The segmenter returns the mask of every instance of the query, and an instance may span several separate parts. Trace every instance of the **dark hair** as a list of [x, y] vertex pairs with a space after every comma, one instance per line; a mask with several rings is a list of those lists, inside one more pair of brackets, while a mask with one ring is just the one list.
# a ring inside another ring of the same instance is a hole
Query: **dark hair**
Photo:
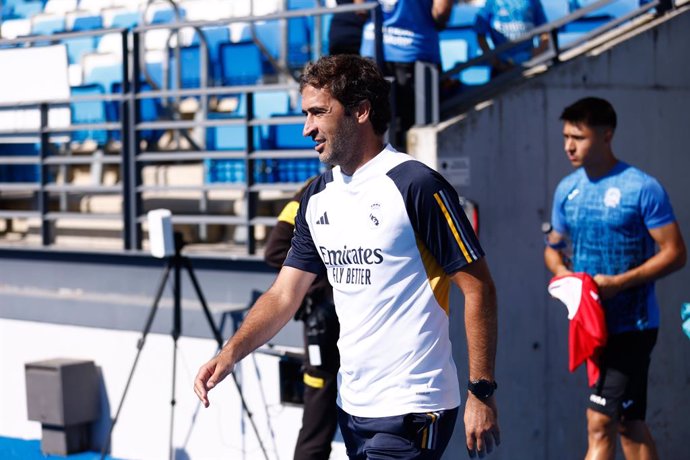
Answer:
[[370, 119], [375, 133], [381, 135], [385, 133], [391, 118], [391, 111], [389, 98], [390, 84], [381, 73], [373, 60], [354, 55], [333, 55], [319, 58], [316, 62], [307, 64], [300, 78], [300, 92], [308, 85], [318, 89], [325, 89], [348, 110], [353, 109], [367, 99], [371, 105]]
[[560, 116], [560, 120], [572, 123], [583, 123], [591, 127], [606, 127], [615, 130], [617, 123], [617, 118], [616, 113], [612, 105], [605, 99], [593, 97], [588, 97], [579, 100], [571, 105], [565, 108]]

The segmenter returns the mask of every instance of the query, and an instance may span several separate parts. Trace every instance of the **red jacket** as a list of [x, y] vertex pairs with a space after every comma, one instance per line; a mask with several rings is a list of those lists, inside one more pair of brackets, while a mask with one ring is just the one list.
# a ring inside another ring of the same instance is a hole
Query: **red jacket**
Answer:
[[604, 310], [599, 300], [598, 288], [592, 277], [585, 273], [575, 273], [552, 278], [548, 287], [549, 294], [562, 301], [568, 309], [569, 329], [569, 371], [574, 372], [579, 365], [586, 361], [589, 385], [593, 386], [599, 378], [598, 358], [607, 341], [607, 331]]

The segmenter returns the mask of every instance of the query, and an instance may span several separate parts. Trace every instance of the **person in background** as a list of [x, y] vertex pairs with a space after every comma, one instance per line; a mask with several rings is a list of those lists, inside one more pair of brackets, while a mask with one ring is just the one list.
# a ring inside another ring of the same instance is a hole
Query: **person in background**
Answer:
[[[587, 412], [588, 448], [586, 460], [614, 459], [618, 433], [626, 459], [658, 459], [656, 446], [645, 420], [647, 404], [647, 384], [651, 353], [656, 342], [659, 325], [659, 307], [655, 294], [654, 281], [683, 267], [686, 261], [686, 248], [668, 197], [663, 187], [654, 177], [617, 159], [613, 152], [612, 142], [617, 123], [617, 116], [611, 104], [604, 99], [588, 97], [566, 107], [562, 113], [564, 145], [567, 158], [577, 169], [558, 184], [554, 196], [552, 216], [553, 231], [549, 233], [544, 255], [547, 268], [557, 277], [579, 271], [592, 276], [598, 287], [605, 314], [608, 341], [599, 358], [600, 377], [591, 390]], [[567, 237], [571, 240], [572, 267], [564, 260], [562, 247]]]
[[[339, 325], [333, 302], [332, 288], [325, 275], [319, 275], [309, 289], [295, 317], [304, 323], [305, 360], [303, 365], [305, 390], [303, 398], [304, 402], [302, 424], [295, 447], [293, 460], [327, 460], [331, 452], [331, 445], [337, 426], [337, 374], [339, 366], [339, 356], [337, 345], [339, 334]], [[288, 253], [295, 226], [295, 219], [301, 198], [310, 179], [285, 207], [278, 217], [278, 222], [269, 235], [264, 252], [264, 259], [270, 266], [280, 269]]]
[[[535, 28], [547, 23], [546, 15], [540, 0], [486, 0], [486, 2], [476, 15], [474, 29], [477, 35], [478, 44], [485, 55], [493, 50], [489, 43], [489, 38], [495, 47], [499, 47], [505, 43], [517, 40], [525, 35]], [[545, 33], [539, 36], [538, 46], [534, 47], [531, 40], [500, 53], [491, 60], [491, 74], [492, 78], [512, 69], [547, 50], [549, 39], [549, 34]]]
[[[397, 115], [396, 136], [390, 140], [394, 147], [401, 150], [407, 150], [407, 131], [415, 124], [415, 62], [419, 61], [436, 65], [440, 70], [441, 58], [438, 32], [444, 29], [452, 11], [454, 0], [379, 0], [383, 14], [383, 55], [385, 76], [394, 77], [395, 110]], [[371, 57], [375, 56], [374, 25], [371, 21], [365, 24], [361, 52], [362, 56]]]
[[[361, 46], [362, 36], [362, 31], [368, 15], [366, 12], [350, 12], [346, 13], [334, 14], [331, 21], [328, 33], [328, 54], [332, 55], [337, 54], [359, 54]], [[361, 4], [366, 0], [331, 0], [326, 3], [330, 6], [352, 4]]]
[[303, 134], [313, 139], [321, 162], [334, 167], [311, 181], [300, 200], [291, 247], [274, 284], [255, 302], [240, 328], [215, 357], [199, 368], [193, 389], [206, 408], [209, 404], [209, 392], [233, 371], [235, 364], [271, 338], [293, 317], [317, 275], [328, 275], [340, 324], [338, 387], [339, 426], [350, 459], [440, 459], [452, 435], [462, 398], [450, 342], [449, 295], [452, 282], [464, 292], [464, 312], [468, 346], [469, 378], [464, 416], [466, 446], [471, 455], [483, 456], [500, 443], [494, 376], [497, 339], [496, 291], [484, 253], [464, 213], [455, 189], [439, 174], [416, 159], [385, 144], [383, 138], [390, 121], [389, 84], [373, 61], [354, 55], [325, 56], [306, 67], [300, 79], [302, 109], [306, 116]]

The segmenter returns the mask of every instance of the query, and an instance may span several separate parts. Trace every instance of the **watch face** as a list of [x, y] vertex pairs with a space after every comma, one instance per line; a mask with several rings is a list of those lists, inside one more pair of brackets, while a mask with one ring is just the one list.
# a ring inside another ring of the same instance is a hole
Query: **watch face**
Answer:
[[484, 381], [479, 381], [475, 386], [475, 390], [478, 396], [483, 397], [481, 398], [486, 398], [490, 396], [492, 392], [492, 388], [488, 382]]
[[480, 380], [473, 382], [469, 382], [468, 387], [473, 394], [480, 399], [486, 399], [490, 397], [493, 393], [496, 387], [495, 383], [484, 380]]

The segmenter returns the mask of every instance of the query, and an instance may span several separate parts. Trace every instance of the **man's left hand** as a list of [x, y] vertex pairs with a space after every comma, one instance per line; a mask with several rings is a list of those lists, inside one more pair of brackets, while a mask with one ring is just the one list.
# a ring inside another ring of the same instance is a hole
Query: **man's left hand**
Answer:
[[623, 288], [619, 277], [615, 275], [608, 275], [596, 274], [593, 278], [598, 287], [600, 295], [602, 299], [608, 299], [613, 297], [619, 293]]
[[466, 437], [466, 444], [470, 458], [474, 458], [478, 456], [482, 458], [493, 451], [494, 446], [500, 445], [500, 431], [497, 419], [498, 418], [495, 397], [493, 396], [485, 401], [480, 400], [470, 393], [468, 393], [464, 418]]

